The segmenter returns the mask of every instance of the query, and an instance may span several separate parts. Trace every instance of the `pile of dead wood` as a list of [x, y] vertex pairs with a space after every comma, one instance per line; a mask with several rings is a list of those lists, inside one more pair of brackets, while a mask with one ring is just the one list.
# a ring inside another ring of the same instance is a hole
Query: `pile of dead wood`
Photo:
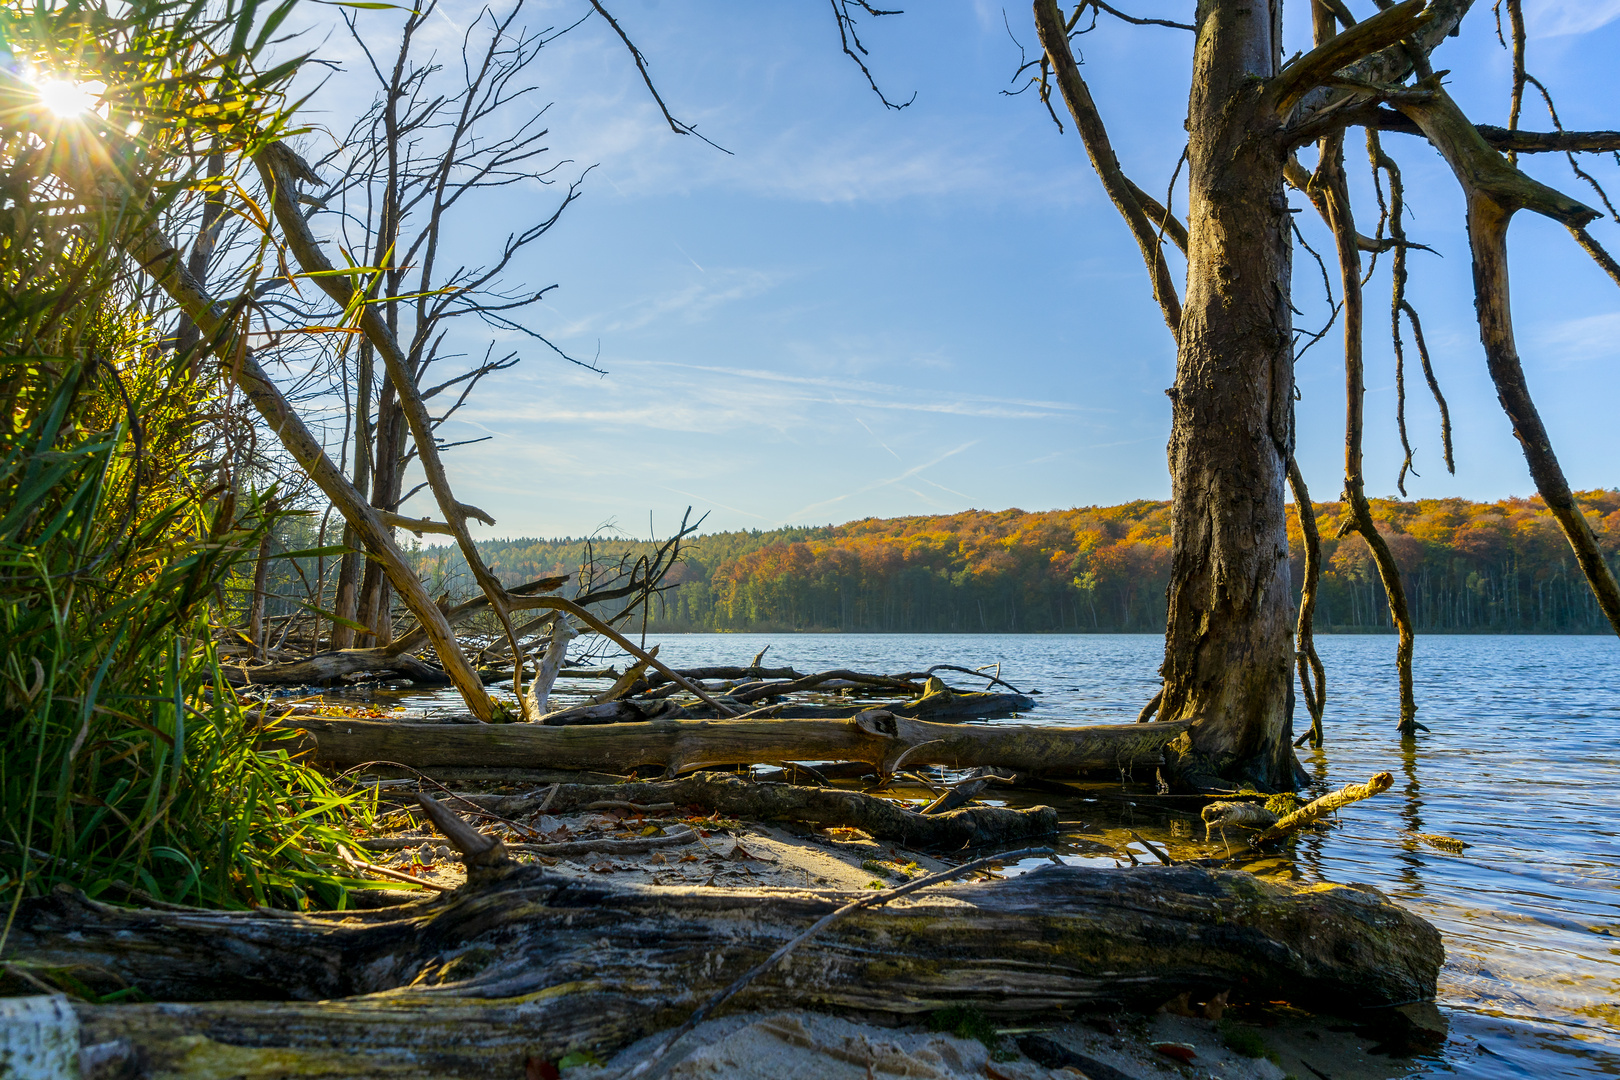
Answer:
[[[545, 682], [541, 703], [549, 699], [557, 682], [613, 680], [605, 691], [566, 694], [584, 698], [536, 718], [549, 726], [643, 722], [655, 719], [705, 719], [731, 717], [846, 718], [861, 708], [881, 707], [897, 715], [939, 722], [1010, 717], [1037, 707], [1035, 699], [994, 674], [941, 663], [925, 670], [888, 674], [839, 669], [805, 673], [790, 667], [762, 667], [763, 651], [747, 666], [708, 666], [679, 669], [650, 667], [659, 650], [654, 646], [645, 660], [631, 664], [622, 672], [614, 668], [560, 668]], [[241, 686], [333, 686], [380, 679], [435, 687], [449, 683], [446, 673], [412, 652], [422, 644], [409, 634], [386, 648], [341, 650], [281, 663], [227, 666], [227, 674]], [[951, 687], [936, 674], [945, 670], [985, 679], [984, 690]], [[512, 679], [512, 669], [482, 668], [478, 673], [488, 686]]]
[[[87, 999], [52, 1005], [76, 1041], [86, 1077], [207, 1075], [479, 1077], [535, 1075], [570, 1052], [602, 1055], [723, 1006], [849, 1010], [907, 1020], [956, 1004], [1019, 1020], [1095, 1004], [1150, 1007], [1183, 995], [1370, 1008], [1432, 997], [1443, 952], [1437, 931], [1369, 889], [1281, 884], [1237, 872], [1188, 866], [1102, 870], [1055, 866], [987, 884], [946, 883], [954, 871], [865, 897], [811, 890], [624, 887], [566, 878], [514, 862], [502, 843], [425, 797], [420, 801], [468, 865], [467, 883], [456, 891], [394, 908], [325, 914], [122, 909], [66, 891], [21, 905], [12, 929], [7, 960], [13, 967], [72, 971]], [[742, 783], [706, 780], [715, 799], [752, 799]], [[551, 791], [552, 807], [596, 795], [582, 787]], [[88, 995], [117, 993], [129, 1004], [89, 1005]], [[815, 812], [838, 815], [832, 802]]]

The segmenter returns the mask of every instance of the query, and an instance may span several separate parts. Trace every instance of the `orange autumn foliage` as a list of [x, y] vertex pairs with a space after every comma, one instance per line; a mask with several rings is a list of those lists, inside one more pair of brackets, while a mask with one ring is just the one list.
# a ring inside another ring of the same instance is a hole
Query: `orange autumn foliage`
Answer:
[[[1168, 503], [1144, 500], [1117, 506], [1039, 512], [974, 510], [950, 515], [857, 520], [843, 525], [711, 534], [693, 538], [670, 581], [677, 584], [654, 609], [651, 627], [664, 630], [837, 630], [849, 632], [1163, 632], [1171, 545]], [[1402, 571], [1419, 631], [1602, 632], [1606, 629], [1560, 532], [1539, 498], [1477, 503], [1460, 500], [1373, 500], [1373, 513]], [[1315, 506], [1323, 538], [1324, 572], [1317, 617], [1320, 631], [1373, 631], [1390, 628], [1382, 590], [1366, 544], [1357, 536], [1335, 538], [1345, 507], [1327, 502]], [[576, 568], [585, 549], [583, 539], [488, 541], [479, 545], [502, 579], [513, 583]], [[1599, 490], [1577, 495], [1612, 563], [1620, 549], [1620, 492]], [[1303, 572], [1297, 516], [1290, 507], [1290, 545], [1296, 594]]]

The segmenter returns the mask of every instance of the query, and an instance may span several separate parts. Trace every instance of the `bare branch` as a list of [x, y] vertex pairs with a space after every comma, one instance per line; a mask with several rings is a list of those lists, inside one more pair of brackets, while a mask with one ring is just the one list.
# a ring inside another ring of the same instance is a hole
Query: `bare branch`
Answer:
[[[447, 622], [391, 538], [385, 525], [359, 492], [352, 487], [240, 338], [233, 313], [216, 303], [185, 269], [180, 252], [152, 227], [138, 232], [125, 243], [129, 254], [195, 322], [208, 344], [300, 465], [353, 526], [367, 548], [376, 555], [394, 588], [421, 622], [446, 671], [477, 716], [487, 720], [494, 708], [478, 677], [460, 649]], [[82, 186], [93, 192], [101, 186], [98, 179], [90, 177]]]
[[1069, 43], [1066, 26], [1056, 0], [1034, 0], [1034, 14], [1039, 39], [1050, 60], [1060, 88], [1099, 179], [1135, 237], [1153, 282], [1154, 294], [1171, 334], [1179, 338], [1182, 311], [1180, 298], [1154, 226], [1135, 192], [1140, 190], [1123, 173], [1099, 113], [1080, 72]]
[[1284, 68], [1268, 87], [1267, 92], [1278, 115], [1286, 115], [1305, 95], [1341, 70], [1408, 37], [1429, 19], [1424, 10], [1427, 0], [1404, 0], [1324, 42]]
[[590, 0], [593, 8], [611, 27], [627, 48], [647, 88], [672, 131], [681, 135], [691, 135], [714, 148], [728, 155], [732, 153], [698, 132], [691, 126], [675, 118], [670, 112], [651, 77], [644, 56], [615, 18], [607, 10], [599, 0]]
[[1403, 113], [1416, 122], [1449, 163], [1465, 192], [1470, 245], [1474, 260], [1476, 308], [1488, 366], [1501, 403], [1515, 430], [1538, 490], [1563, 531], [1599, 605], [1616, 633], [1620, 635], [1620, 590], [1585, 517], [1577, 505], [1527, 386], [1513, 331], [1506, 246], [1508, 224], [1516, 210], [1529, 209], [1565, 223], [1579, 237], [1585, 226], [1599, 214], [1594, 210], [1524, 176], [1490, 147], [1442, 89], [1431, 104], [1401, 106]]
[[843, 52], [855, 62], [867, 80], [870, 87], [886, 108], [897, 111], [909, 106], [916, 100], [916, 92], [904, 103], [891, 102], [879, 87], [863, 59], [868, 53], [858, 35], [854, 17], [850, 12], [852, 2], [869, 16], [878, 17], [903, 14], [902, 10], [884, 10], [876, 8], [865, 0], [829, 0], [836, 20]]
[[1314, 611], [1321, 572], [1321, 549], [1319, 532], [1310, 495], [1296, 461], [1291, 457], [1288, 463], [1288, 478], [1304, 540], [1304, 577], [1296, 626], [1296, 662], [1302, 697], [1312, 722], [1310, 731], [1298, 738], [1296, 746], [1309, 739], [1314, 747], [1320, 748], [1324, 742], [1323, 721], [1325, 706], [1325, 669], [1314, 646]]
[[1576, 131], [1534, 132], [1508, 129], [1489, 125], [1476, 125], [1476, 129], [1487, 143], [1496, 149], [1510, 153], [1577, 152], [1610, 152], [1620, 150], [1620, 131]]
[[1434, 93], [1426, 101], [1400, 101], [1396, 107], [1418, 126], [1451, 166], [1469, 197], [1483, 196], [1510, 212], [1522, 208], [1529, 209], [1573, 228], [1583, 226], [1600, 216], [1599, 212], [1521, 173], [1486, 143], [1484, 138], [1440, 85], [1438, 77], [1431, 77], [1420, 84]]
[[1620, 284], [1620, 265], [1589, 233], [1584, 227], [1572, 227], [1571, 231], [1580, 245], [1619, 286]]
[[1082, 0], [1080, 6], [1081, 10], [1088, 5], [1105, 12], [1125, 22], [1136, 25], [1154, 25], [1183, 30], [1196, 33], [1196, 28], [1193, 24], [1182, 23], [1164, 19], [1132, 16], [1117, 9], [1102, 0]]

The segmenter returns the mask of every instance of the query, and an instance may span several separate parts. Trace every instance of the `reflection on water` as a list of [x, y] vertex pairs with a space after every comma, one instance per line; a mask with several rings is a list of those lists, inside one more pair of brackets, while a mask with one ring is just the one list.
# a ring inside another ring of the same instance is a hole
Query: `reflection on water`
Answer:
[[[1398, 704], [1391, 636], [1318, 638], [1328, 677], [1327, 746], [1300, 759], [1319, 789], [1338, 787], [1387, 769], [1397, 777], [1394, 789], [1343, 814], [1339, 827], [1302, 838], [1289, 861], [1253, 867], [1312, 880], [1371, 883], [1430, 919], [1445, 934], [1448, 958], [1439, 992], [1452, 1017], [1452, 1035], [1441, 1058], [1424, 1064], [1419, 1076], [1620, 1076], [1620, 778], [1613, 742], [1620, 733], [1620, 642], [1602, 637], [1424, 637], [1417, 644], [1418, 719], [1432, 730], [1404, 743], [1396, 735]], [[1000, 662], [1003, 676], [1024, 690], [1039, 690], [1040, 708], [1020, 722], [1118, 722], [1132, 718], [1154, 691], [1162, 640], [1152, 636], [762, 635], [658, 636], [662, 659], [676, 667], [743, 663], [769, 643], [769, 662], [808, 671], [836, 667], [895, 672], [944, 662], [969, 666]], [[1093, 829], [1073, 836], [1071, 861], [1111, 860], [1097, 845], [1130, 846], [1129, 829], [1190, 856], [1220, 853], [1206, 848], [1197, 815], [1156, 803], [1148, 790], [1123, 791], [1117, 784], [1099, 785], [1060, 816], [1095, 821]], [[413, 694], [394, 699], [414, 709], [448, 704], [443, 695]], [[1424, 837], [1451, 837], [1468, 845], [1457, 854]]]

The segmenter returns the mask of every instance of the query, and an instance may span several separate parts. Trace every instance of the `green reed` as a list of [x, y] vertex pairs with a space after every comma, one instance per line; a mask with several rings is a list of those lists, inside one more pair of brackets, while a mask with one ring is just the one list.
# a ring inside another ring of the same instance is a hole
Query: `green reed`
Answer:
[[[292, 736], [264, 729], [225, 682], [214, 643], [227, 589], [238, 586], [263, 534], [275, 524], [270, 485], [233, 446], [244, 424], [231, 408], [228, 369], [199, 354], [180, 354], [159, 334], [174, 312], [154, 307], [140, 271], [122, 256], [121, 239], [200, 190], [218, 190], [224, 181], [196, 174], [206, 151], [235, 152], [285, 129], [284, 89], [295, 61], [257, 72], [251, 63], [291, 8], [225, 0], [223, 7], [138, 0], [43, 0], [26, 8], [0, 9], [0, 954], [20, 901], [64, 884], [113, 900], [225, 906], [343, 906], [349, 889], [369, 885], [348, 875], [337, 846], [371, 808], [298, 760]], [[124, 189], [121, 198], [80, 200], [55, 172], [64, 155], [106, 153], [96, 125], [138, 134], [111, 164]], [[30, 72], [102, 81], [108, 111], [78, 120], [49, 116], [31, 95]]]

